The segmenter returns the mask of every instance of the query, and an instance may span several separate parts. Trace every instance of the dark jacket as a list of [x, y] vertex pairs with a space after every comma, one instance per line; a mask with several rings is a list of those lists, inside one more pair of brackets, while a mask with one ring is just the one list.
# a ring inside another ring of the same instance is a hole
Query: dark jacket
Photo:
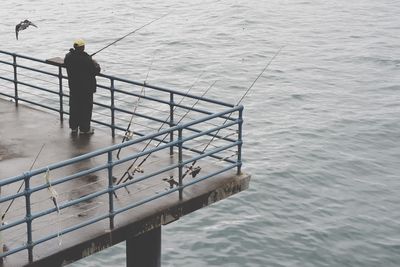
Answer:
[[92, 93], [96, 92], [96, 80], [95, 76], [100, 73], [100, 68], [99, 64], [90, 57], [86, 52], [78, 51], [74, 49], [70, 49], [70, 52], [65, 56], [64, 63], [67, 70], [69, 87], [72, 94]]

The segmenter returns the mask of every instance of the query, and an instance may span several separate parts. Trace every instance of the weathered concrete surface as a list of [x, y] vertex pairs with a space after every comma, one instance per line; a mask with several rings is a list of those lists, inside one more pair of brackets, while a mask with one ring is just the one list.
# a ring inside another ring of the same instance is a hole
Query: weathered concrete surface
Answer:
[[[61, 237], [53, 239], [34, 247], [34, 262], [29, 266], [60, 266], [80, 259], [125, 240], [129, 237], [136, 236], [155, 228], [175, 221], [183, 216], [248, 188], [250, 179], [249, 175], [236, 175], [234, 170], [186, 188], [183, 192], [183, 200], [179, 200], [178, 193], [169, 195], [115, 216], [115, 228], [110, 231], [107, 219]], [[120, 142], [121, 138], [111, 138], [110, 132], [98, 130], [91, 136], [71, 136], [66, 119], [62, 125], [57, 114], [52, 114], [20, 105], [16, 108], [14, 103], [0, 99], [0, 179], [20, 174], [29, 169], [44, 143], [44, 148], [35, 164], [34, 168], [42, 167]], [[86, 203], [68, 208], [59, 215], [55, 214], [34, 221], [34, 240], [46, 235], [82, 222], [87, 219], [108, 211], [108, 196], [104, 195]], [[107, 172], [99, 172], [56, 188], [60, 196], [60, 201], [67, 201], [107, 187]], [[115, 199], [115, 208], [120, 207], [166, 190], [168, 184], [162, 181], [162, 177], [156, 177], [152, 180], [128, 186], [130, 193], [123, 189], [118, 191], [118, 199]], [[11, 231], [6, 231], [3, 235], [6, 244], [23, 244], [26, 240], [26, 225], [22, 224]], [[21, 266], [29, 264], [26, 250], [7, 257], [3, 266]], [[51, 208], [52, 204], [47, 194], [43, 193], [32, 197], [35, 204], [32, 211], [39, 211], [44, 208]], [[23, 198], [15, 202], [6, 221], [24, 217], [24, 202]], [[176, 161], [176, 157], [162, 156], [155, 156], [157, 164], [149, 164], [145, 166], [147, 173], [163, 166], [163, 161], [169, 164]], [[100, 157], [91, 162], [87, 162], [80, 166], [75, 166], [76, 169], [85, 169], [92, 164], [106, 162], [106, 157]], [[4, 190], [1, 194], [11, 194], [17, 192], [17, 185]], [[67, 169], [52, 175], [62, 177], [74, 169]], [[217, 167], [208, 166], [201, 169], [203, 174]], [[43, 179], [38, 177], [37, 181], [43, 183]]]
[[20, 174], [30, 168], [41, 147], [45, 145], [34, 167], [44, 166], [58, 161], [67, 159], [104, 147], [118, 143], [119, 139], [113, 140], [108, 133], [110, 132], [97, 131], [93, 136], [71, 135], [68, 125], [68, 119], [61, 123], [56, 113], [50, 114], [46, 112], [27, 107], [21, 104], [17, 108], [13, 102], [0, 99], [0, 178], [12, 176]]

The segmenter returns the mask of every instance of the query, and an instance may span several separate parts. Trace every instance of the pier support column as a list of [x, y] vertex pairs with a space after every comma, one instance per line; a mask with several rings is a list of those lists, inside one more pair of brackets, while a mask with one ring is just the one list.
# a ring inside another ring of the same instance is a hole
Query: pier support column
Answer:
[[136, 237], [128, 237], [126, 241], [126, 249], [127, 267], [161, 267], [161, 226]]

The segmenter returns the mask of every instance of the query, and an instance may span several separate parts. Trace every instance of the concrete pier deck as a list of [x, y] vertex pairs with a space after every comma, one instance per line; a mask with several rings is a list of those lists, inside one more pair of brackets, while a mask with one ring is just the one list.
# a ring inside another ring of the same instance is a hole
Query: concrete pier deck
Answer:
[[[34, 247], [33, 263], [29, 263], [26, 250], [10, 255], [4, 259], [3, 266], [61, 266], [80, 259], [132, 237], [137, 236], [174, 221], [187, 214], [221, 200], [248, 188], [250, 176], [245, 174], [237, 175], [234, 169], [184, 189], [183, 199], [179, 200], [177, 193], [150, 202], [116, 216], [114, 229], [109, 230], [108, 221], [104, 220]], [[17, 108], [14, 102], [0, 99], [0, 179], [18, 175], [30, 169], [35, 158], [42, 147], [43, 149], [32, 168], [39, 168], [121, 142], [122, 137], [112, 138], [110, 132], [100, 129], [96, 129], [95, 134], [90, 136], [71, 135], [68, 125], [68, 121], [61, 122], [57, 114], [53, 114], [19, 104]], [[83, 206], [74, 206], [59, 214], [53, 214], [42, 220], [38, 220], [34, 226], [34, 238], [59, 229], [63, 229], [106, 210], [108, 201], [107, 196], [100, 196], [93, 201], [89, 201]], [[106, 170], [76, 181], [64, 187], [56, 188], [61, 198], [68, 199], [78, 196], [83, 196], [107, 185]], [[116, 206], [137, 200], [149, 193], [163, 192], [169, 185], [159, 177], [141, 184], [129, 186], [129, 190], [119, 190]], [[2, 233], [4, 243], [11, 248], [15, 244], [21, 244], [26, 242], [26, 224], [12, 230]], [[23, 217], [25, 208], [24, 199], [20, 197], [4, 220]], [[148, 164], [147, 168], [157, 169], [163, 161], [169, 162], [178, 160], [167, 153], [163, 156], [157, 156], [157, 164]], [[38, 210], [43, 206], [51, 206], [48, 195], [44, 194], [33, 200]], [[18, 186], [13, 186], [2, 189], [2, 194], [8, 195], [17, 192]], [[67, 169], [54, 175], [61, 177], [71, 171]], [[213, 169], [212, 164], [202, 169], [203, 173]], [[7, 202], [1, 205], [2, 213], [7, 206]], [[137, 151], [125, 151], [122, 153], [139, 152]], [[107, 160], [99, 157], [98, 161]], [[119, 173], [124, 173], [122, 168]]]

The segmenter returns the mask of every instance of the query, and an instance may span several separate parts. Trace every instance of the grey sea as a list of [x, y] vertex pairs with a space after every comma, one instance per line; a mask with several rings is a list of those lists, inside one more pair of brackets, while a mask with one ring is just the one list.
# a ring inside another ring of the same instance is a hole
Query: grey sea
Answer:
[[[250, 189], [233, 197], [183, 218], [177, 222], [163, 227], [162, 242], [162, 266], [223, 266], [227, 267], [284, 266], [400, 266], [400, 4], [399, 0], [338, 0], [334, 1], [280, 0], [185, 1], [181, 0], [160, 1], [84, 0], [9, 0], [0, 2], [0, 49], [43, 59], [65, 55], [75, 38], [85, 38], [87, 52], [93, 52], [140, 26], [163, 15], [168, 15], [96, 55], [104, 73], [139, 81], [146, 81], [152, 84], [184, 91], [198, 79], [192, 92], [199, 95], [213, 82], [218, 81], [207, 96], [236, 104], [274, 55], [282, 49], [242, 101], [245, 108], [243, 171], [252, 174]], [[102, 252], [69, 266], [125, 266], [125, 244], [120, 244]], [[18, 42], [15, 37], [14, 26], [26, 18], [38, 25], [20, 32]]]

